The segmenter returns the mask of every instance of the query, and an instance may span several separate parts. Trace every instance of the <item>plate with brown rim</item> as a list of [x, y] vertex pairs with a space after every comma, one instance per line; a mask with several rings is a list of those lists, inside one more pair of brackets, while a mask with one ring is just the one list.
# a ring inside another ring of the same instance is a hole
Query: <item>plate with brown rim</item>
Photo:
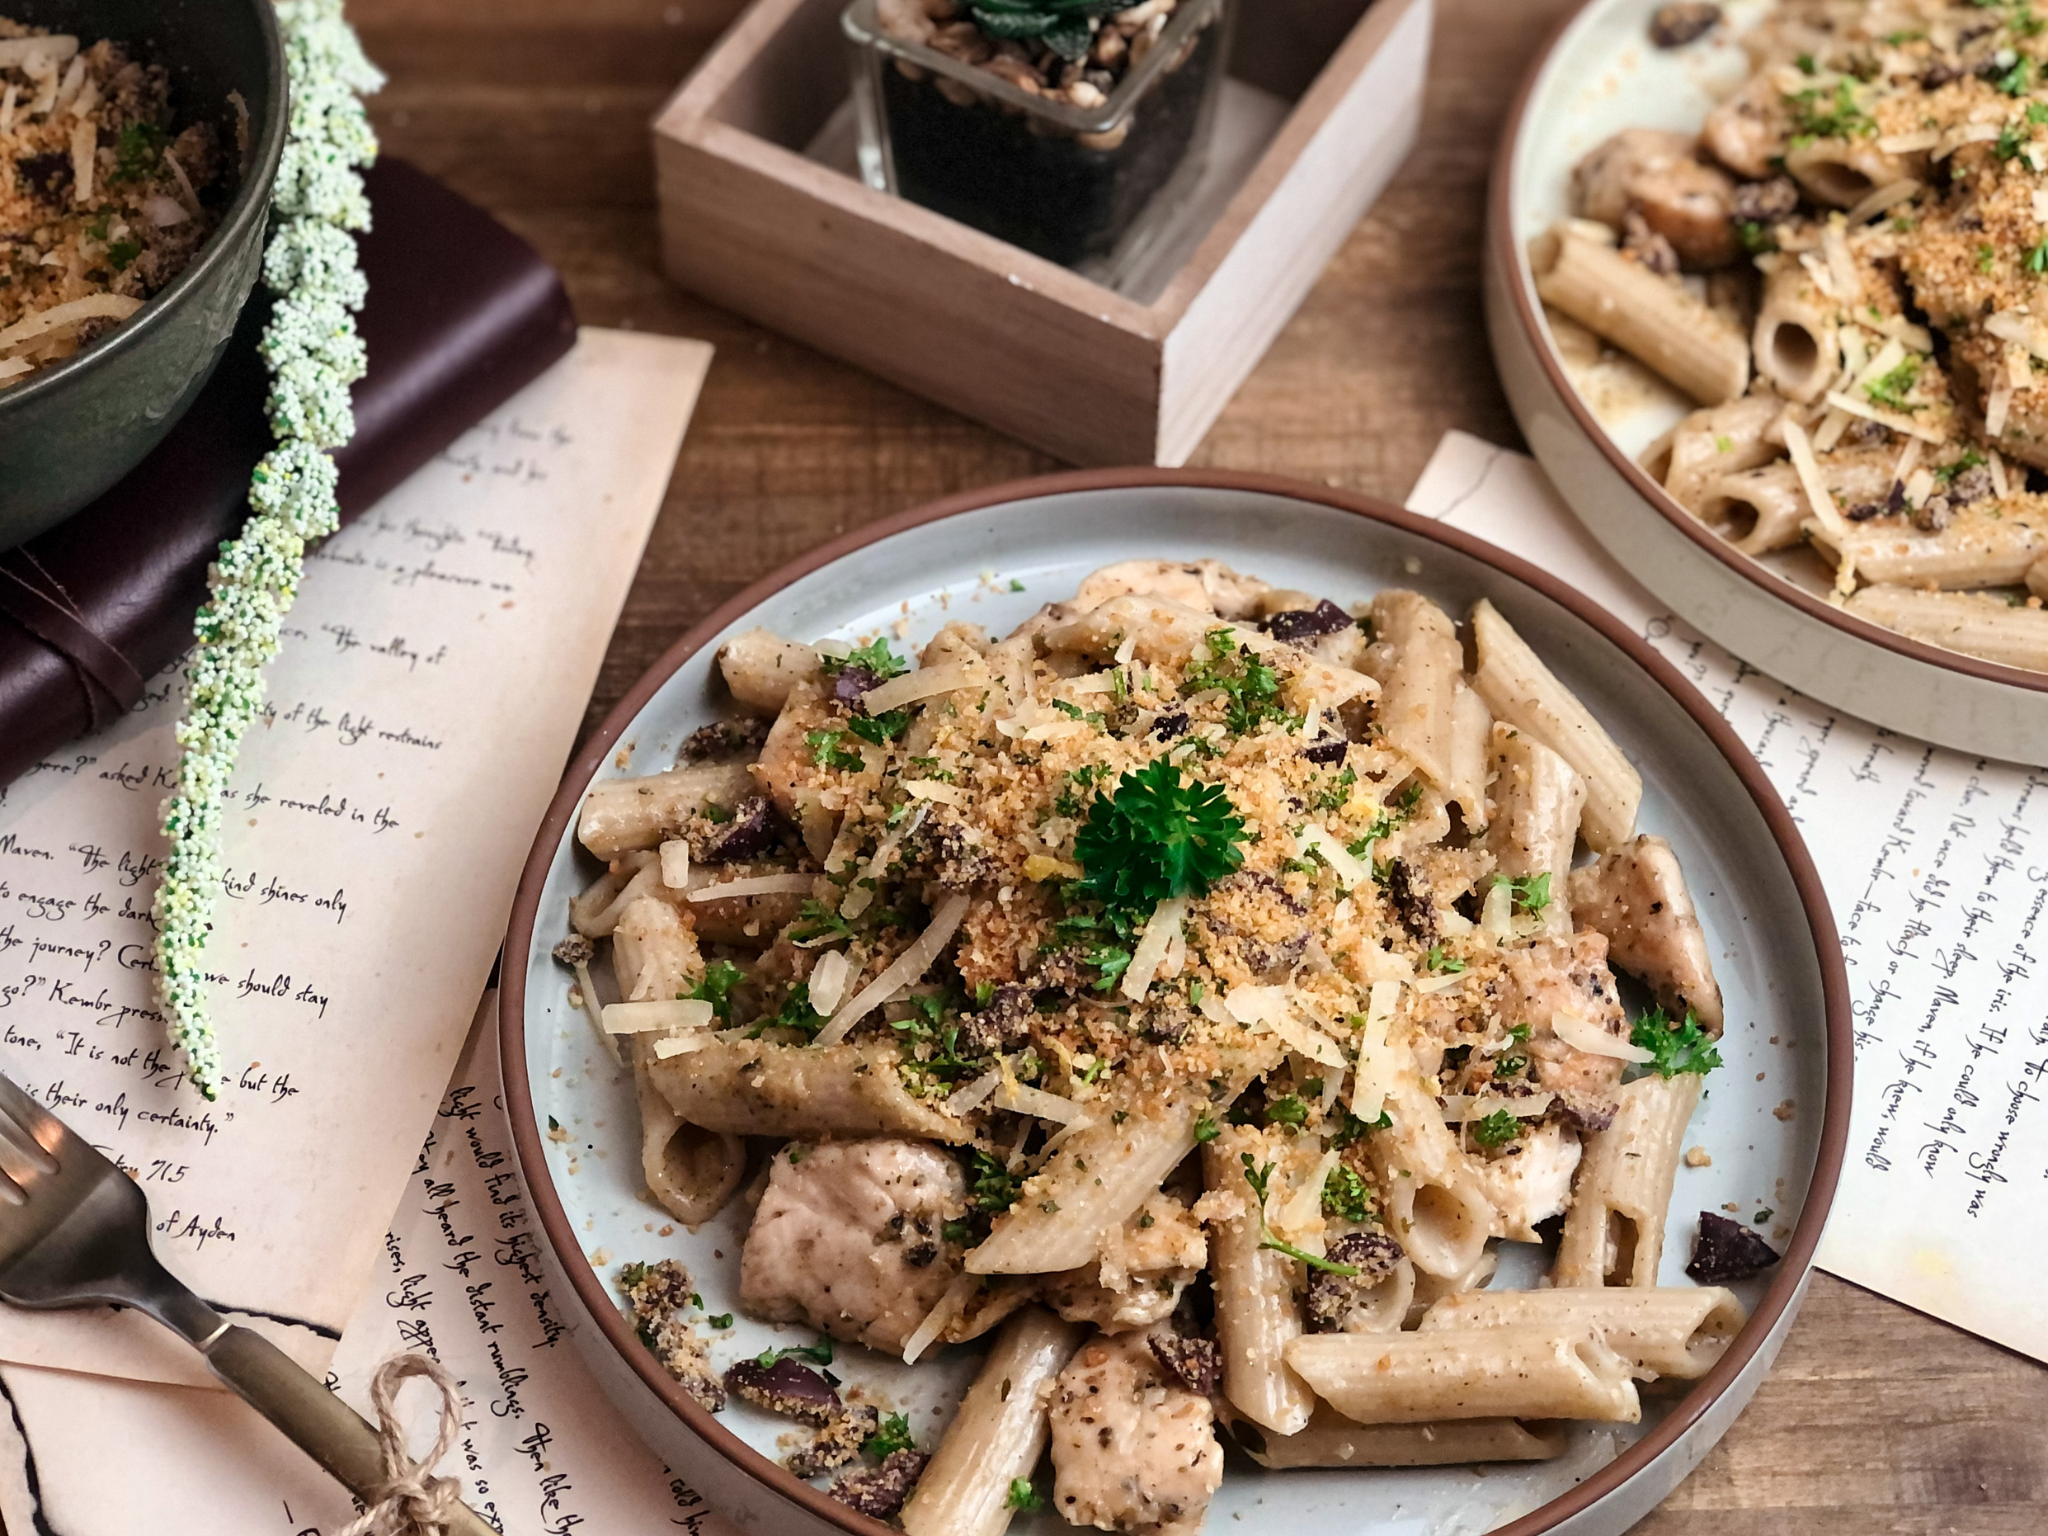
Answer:
[[[1688, 871], [1727, 999], [1726, 1059], [1687, 1138], [1711, 1149], [1712, 1166], [1682, 1168], [1661, 1281], [1680, 1284], [1698, 1211], [1773, 1209], [1765, 1224], [1785, 1253], [1777, 1268], [1737, 1287], [1751, 1320], [1707, 1377], [1646, 1398], [1640, 1425], [1575, 1427], [1567, 1455], [1549, 1463], [1381, 1471], [1264, 1471], [1234, 1450], [1207, 1528], [1284, 1519], [1301, 1536], [1386, 1536], [1491, 1531], [1602, 1536], [1624, 1530], [1665, 1496], [1724, 1432], [1768, 1370], [1798, 1308], [1840, 1168], [1849, 1114], [1851, 1052], [1845, 971], [1820, 882], [1795, 828], [1756, 764], [1708, 704], [1638, 637], [1552, 577], [1484, 542], [1366, 498], [1261, 476], [1145, 469], [1073, 473], [962, 495], [887, 519], [817, 550], [759, 582], [698, 625], [635, 686], [577, 757], [541, 828], [516, 897], [503, 972], [500, 1021], [506, 1108], [544, 1239], [551, 1284], [579, 1351], [606, 1392], [650, 1445], [743, 1530], [810, 1535], [884, 1532], [778, 1464], [788, 1424], [739, 1402], [714, 1417], [686, 1396], [636, 1337], [615, 1284], [620, 1264], [676, 1257], [689, 1267], [706, 1316], [734, 1313], [733, 1327], [705, 1332], [718, 1367], [810, 1334], [745, 1318], [738, 1306], [739, 1202], [694, 1232], [673, 1223], [642, 1188], [632, 1076], [615, 1065], [569, 997], [572, 978], [549, 954], [568, 930], [567, 902], [601, 871], [573, 840], [575, 811], [592, 782], [664, 769], [691, 730], [732, 713], [712, 660], [722, 638], [757, 624], [803, 639], [891, 636], [914, 648], [951, 618], [1004, 631], [1105, 563], [1137, 557], [1218, 558], [1241, 570], [1350, 604], [1392, 585], [1421, 589], [1458, 613], [1489, 597], [1601, 719], [1640, 769], [1646, 787], [1640, 826], [1670, 839]], [[921, 1445], [935, 1444], [977, 1364], [976, 1346], [946, 1348], [915, 1366], [843, 1344], [832, 1368], [872, 1401], [907, 1413]], [[1500, 1285], [1533, 1285], [1545, 1258], [1533, 1245], [1505, 1245]], [[1019, 1536], [1073, 1529], [1049, 1511], [1014, 1520]]]
[[1884, 727], [1955, 749], [2029, 763], [2048, 760], [2048, 675], [1948, 651], [1870, 623], [1831, 605], [1808, 557], [1747, 556], [1678, 505], [1636, 459], [1691, 406], [1634, 364], [1582, 373], [1579, 387], [1546, 322], [1528, 259], [1529, 241], [1568, 214], [1571, 169], [1583, 155], [1625, 126], [1697, 131], [1709, 110], [1749, 73], [1737, 36], [1769, 8], [1767, 0], [1734, 0], [1714, 33], [1684, 48], [1662, 53], [1648, 43], [1649, 22], [1660, 0], [1591, 0], [1570, 17], [1534, 63], [1509, 116], [1492, 179], [1484, 281], [1489, 337], [1512, 409], [1536, 457], [1591, 534], [1659, 599], [1730, 652], [1813, 698]]

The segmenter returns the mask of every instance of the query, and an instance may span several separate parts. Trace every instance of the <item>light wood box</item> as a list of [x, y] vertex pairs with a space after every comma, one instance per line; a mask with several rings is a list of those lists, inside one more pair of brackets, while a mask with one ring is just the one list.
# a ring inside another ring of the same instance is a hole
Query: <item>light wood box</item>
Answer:
[[1431, 40], [1431, 0], [1243, 0], [1210, 168], [1197, 208], [1137, 293], [1115, 290], [857, 180], [850, 165], [848, 60], [839, 21], [846, 0], [757, 0], [728, 30], [654, 121], [664, 264], [675, 281], [721, 304], [1078, 465], [1185, 461], [1414, 144]]

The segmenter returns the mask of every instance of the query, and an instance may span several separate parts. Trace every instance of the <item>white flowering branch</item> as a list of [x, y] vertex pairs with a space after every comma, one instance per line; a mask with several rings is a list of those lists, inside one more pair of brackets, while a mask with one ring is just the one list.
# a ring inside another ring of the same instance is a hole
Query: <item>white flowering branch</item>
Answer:
[[360, 98], [384, 83], [343, 17], [341, 0], [276, 0], [288, 65], [289, 126], [272, 197], [272, 225], [262, 275], [275, 300], [259, 349], [272, 378], [265, 409], [277, 444], [251, 475], [250, 518], [209, 570], [209, 599], [196, 618], [185, 711], [175, 733], [181, 749], [177, 788], [162, 812], [170, 849], [154, 907], [159, 996], [174, 1041], [184, 1053], [194, 1082], [209, 1100], [217, 1095], [220, 1069], [204, 961], [221, 879], [222, 798], [244, 734], [263, 708], [265, 667], [278, 652], [280, 628], [303, 576], [305, 546], [337, 528], [336, 467], [328, 453], [354, 435], [348, 387], [365, 373], [364, 350], [353, 319], [367, 295], [352, 232], [369, 227], [370, 211], [358, 168], [373, 161], [377, 147]]

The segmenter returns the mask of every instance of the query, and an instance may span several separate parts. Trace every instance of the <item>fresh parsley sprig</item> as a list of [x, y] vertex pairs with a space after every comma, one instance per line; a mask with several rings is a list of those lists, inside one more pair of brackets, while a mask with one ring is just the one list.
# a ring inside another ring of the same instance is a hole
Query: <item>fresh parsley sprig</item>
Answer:
[[767, 1349], [755, 1358], [755, 1363], [764, 1369], [771, 1368], [782, 1360], [788, 1358], [796, 1358], [821, 1366], [829, 1366], [834, 1360], [833, 1341], [828, 1337], [823, 1337], [810, 1345]]
[[909, 670], [908, 663], [895, 655], [885, 639], [879, 637], [865, 645], [854, 649], [843, 657], [820, 656], [820, 668], [824, 675], [832, 677], [849, 668], [864, 668], [879, 682], [904, 674]]
[[1146, 915], [1159, 901], [1174, 897], [1207, 895], [1213, 884], [1241, 867], [1247, 829], [1221, 785], [1183, 779], [1180, 769], [1162, 758], [1124, 775], [1110, 796], [1098, 796], [1074, 841], [1074, 855], [1085, 871], [1078, 885], [1113, 908]]
[[1504, 877], [1500, 882], [1509, 890], [1514, 910], [1532, 915], [1540, 914], [1551, 902], [1551, 875], [1547, 871], [1539, 874], [1517, 877]]
[[1470, 1130], [1473, 1141], [1485, 1150], [1496, 1150], [1519, 1137], [1523, 1129], [1521, 1121], [1508, 1110], [1502, 1107], [1470, 1125]]
[[1260, 1249], [1275, 1251], [1303, 1263], [1312, 1269], [1344, 1277], [1356, 1277], [1359, 1272], [1357, 1268], [1314, 1255], [1274, 1237], [1266, 1221], [1264, 1210], [1271, 1178], [1275, 1165], [1271, 1162], [1259, 1165], [1249, 1151], [1240, 1154], [1244, 1177], [1254, 1192], [1261, 1234]]
[[1639, 1048], [1652, 1052], [1653, 1058], [1646, 1066], [1666, 1080], [1683, 1073], [1707, 1074], [1723, 1064], [1713, 1039], [1701, 1026], [1694, 1011], [1688, 1007], [1683, 1021], [1673, 1022], [1661, 1008], [1654, 1008], [1637, 1020], [1631, 1032], [1631, 1042]]

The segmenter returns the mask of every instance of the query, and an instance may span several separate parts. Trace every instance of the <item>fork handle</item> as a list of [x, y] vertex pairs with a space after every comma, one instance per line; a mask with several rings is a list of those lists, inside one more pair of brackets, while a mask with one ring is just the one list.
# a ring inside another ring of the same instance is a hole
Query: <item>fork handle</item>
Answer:
[[[241, 1325], [230, 1325], [203, 1349], [209, 1364], [220, 1379], [347, 1487], [368, 1503], [376, 1498], [385, 1474], [381, 1445], [373, 1428], [324, 1385], [258, 1333]], [[462, 1503], [454, 1507], [448, 1526], [449, 1536], [496, 1536], [489, 1524]]]

